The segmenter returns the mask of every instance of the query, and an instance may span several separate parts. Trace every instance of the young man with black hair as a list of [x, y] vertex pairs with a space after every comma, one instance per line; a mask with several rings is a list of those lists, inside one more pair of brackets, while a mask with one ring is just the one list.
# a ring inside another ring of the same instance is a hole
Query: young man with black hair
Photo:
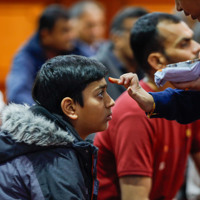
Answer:
[[[199, 123], [186, 125], [182, 125], [174, 121], [170, 121], [163, 119], [149, 119], [138, 105], [129, 97], [128, 93], [132, 90], [129, 87], [128, 92], [124, 93], [119, 97], [113, 110], [113, 118], [107, 130], [102, 133], [97, 133], [93, 144], [99, 148], [98, 159], [98, 177], [100, 181], [99, 199], [146, 200], [156, 200], [160, 199], [167, 200], [172, 200], [176, 195], [183, 182], [188, 155], [191, 153], [197, 162], [200, 170], [200, 135], [198, 131]], [[139, 18], [131, 31], [131, 46], [139, 66], [145, 71], [145, 75], [144, 79], [140, 81], [140, 85], [149, 92], [164, 90], [164, 88], [157, 88], [154, 82], [154, 73], [158, 70], [173, 62], [177, 62], [196, 58], [200, 50], [200, 45], [193, 40], [193, 32], [185, 23], [175, 16], [163, 13], [150, 13]], [[111, 79], [112, 81], [127, 87], [133, 84], [131, 77], [136, 76], [136, 74], [131, 73], [121, 76], [120, 81], [116, 79]], [[171, 84], [165, 84], [167, 88]]]
[[112, 116], [111, 107], [115, 104], [106, 91], [107, 85], [104, 77], [108, 71], [102, 64], [95, 60], [79, 56], [58, 56], [47, 61], [40, 70], [36, 78], [32, 91], [32, 95], [36, 105], [29, 107], [25, 105], [11, 104], [6, 107], [2, 114], [2, 125], [0, 135], [0, 199], [17, 200], [15, 199], [25, 200], [29, 199], [34, 200], [64, 200], [96, 199], [98, 191], [98, 183], [96, 176], [97, 148], [85, 140], [88, 135], [95, 132], [104, 130], [108, 127], [108, 123]]
[[46, 60], [58, 55], [69, 54], [73, 48], [72, 41], [74, 39], [74, 35], [69, 13], [65, 8], [60, 5], [54, 4], [47, 7], [42, 13], [38, 20], [38, 27], [36, 32], [27, 42], [17, 53], [14, 58], [11, 69], [8, 75], [6, 85], [7, 98], [8, 102], [20, 103], [21, 104], [25, 103], [31, 105], [34, 103], [34, 102], [31, 96], [31, 90], [35, 78], [37, 73], [41, 66]]

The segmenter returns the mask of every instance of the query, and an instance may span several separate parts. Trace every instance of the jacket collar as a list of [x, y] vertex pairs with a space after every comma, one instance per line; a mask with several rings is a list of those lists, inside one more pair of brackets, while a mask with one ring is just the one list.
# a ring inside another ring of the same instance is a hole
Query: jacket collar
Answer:
[[1, 129], [6, 132], [8, 132], [11, 138], [17, 142], [22, 142], [26, 144], [32, 144], [40, 146], [59, 146], [66, 145], [72, 143], [76, 140], [82, 140], [73, 128], [68, 123], [61, 119], [61, 117], [53, 115], [44, 108], [40, 106], [35, 106], [31, 108], [27, 105], [11, 104], [5, 108], [2, 113], [2, 125]]

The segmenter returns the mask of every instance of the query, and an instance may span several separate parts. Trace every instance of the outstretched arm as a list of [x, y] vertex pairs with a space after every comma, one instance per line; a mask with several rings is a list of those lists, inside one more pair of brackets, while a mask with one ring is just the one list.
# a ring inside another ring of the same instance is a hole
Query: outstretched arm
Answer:
[[175, 120], [182, 124], [186, 124], [196, 120], [200, 118], [200, 108], [199, 104], [200, 96], [200, 92], [192, 90], [187, 91], [176, 89], [169, 88], [161, 92], [156, 92], [148, 93], [140, 86], [139, 81], [136, 74], [128, 73], [123, 75], [118, 79], [109, 78], [110, 82], [118, 84], [123, 85], [127, 88], [129, 94], [138, 104], [144, 111], [150, 113], [150, 116], [158, 118], [165, 118], [169, 120]]

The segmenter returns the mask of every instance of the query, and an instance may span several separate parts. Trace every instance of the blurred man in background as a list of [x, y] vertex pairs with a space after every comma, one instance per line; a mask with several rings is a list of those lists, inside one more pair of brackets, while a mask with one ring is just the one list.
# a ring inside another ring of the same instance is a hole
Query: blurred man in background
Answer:
[[105, 12], [103, 7], [99, 2], [93, 1], [81, 1], [77, 3], [71, 8], [71, 14], [75, 23], [75, 29], [77, 36], [77, 40], [75, 40], [75, 49], [74, 53], [78, 55], [82, 55], [87, 57], [94, 56], [99, 48], [102, 44], [104, 40], [105, 28]]
[[67, 54], [74, 48], [72, 42], [74, 39], [74, 34], [72, 30], [72, 25], [70, 19], [70, 15], [68, 11], [63, 7], [59, 5], [50, 5], [44, 10], [39, 19], [38, 28], [33, 36], [29, 39], [25, 45], [21, 47], [15, 56], [13, 62], [10, 72], [8, 75], [6, 85], [7, 94], [7, 98], [8, 102], [20, 103], [21, 104], [26, 103], [30, 105], [34, 103], [31, 94], [32, 86], [37, 73], [43, 63], [48, 59], [58, 55]]
[[[129, 72], [133, 72], [137, 73], [139, 78], [143, 78], [143, 73], [141, 69], [137, 67], [134, 57], [133, 53], [130, 46], [130, 31], [137, 19], [148, 12], [143, 8], [137, 7], [129, 7], [123, 9], [119, 11], [113, 19], [110, 29], [110, 41], [102, 46], [99, 50], [94, 58], [101, 62], [108, 68], [107, 80], [109, 76], [114, 77], [118, 77], [123, 74]], [[123, 86], [112, 84], [108, 82], [108, 93], [114, 100], [118, 98], [120, 94], [126, 90]]]

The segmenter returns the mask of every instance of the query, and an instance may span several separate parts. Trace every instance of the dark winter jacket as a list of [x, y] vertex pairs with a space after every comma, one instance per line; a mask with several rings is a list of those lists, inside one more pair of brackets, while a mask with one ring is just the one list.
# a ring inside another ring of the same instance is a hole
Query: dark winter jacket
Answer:
[[32, 108], [22, 105], [11, 104], [3, 111], [2, 118], [2, 124], [0, 136], [0, 199], [4, 200], [83, 200], [96, 199], [98, 187], [98, 182], [96, 179], [96, 169], [97, 149], [92, 144], [81, 139], [72, 126], [65, 121], [59, 116], [50, 114], [47, 110], [39, 106], [33, 106]]

